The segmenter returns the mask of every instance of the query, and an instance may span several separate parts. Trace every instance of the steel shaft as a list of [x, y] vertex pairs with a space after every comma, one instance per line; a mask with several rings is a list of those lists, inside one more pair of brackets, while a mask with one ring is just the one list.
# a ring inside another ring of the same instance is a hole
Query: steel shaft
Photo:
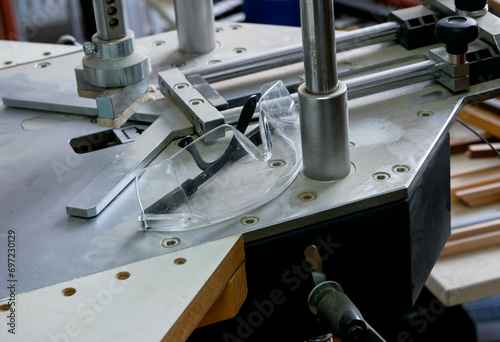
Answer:
[[[198, 74], [202, 76], [209, 82], [216, 82], [232, 78], [299, 62], [304, 61], [304, 54], [302, 44], [296, 44], [256, 55], [246, 56], [236, 59], [194, 68], [186, 71], [184, 75], [191, 75]], [[369, 27], [347, 32], [336, 38], [336, 48], [338, 52], [382, 42], [395, 40], [400, 29], [399, 23], [391, 22], [371, 26]]]
[[98, 37], [102, 40], [107, 41], [125, 37], [127, 34], [127, 29], [125, 12], [122, 0], [111, 1], [101, 0], [93, 0], [93, 5], [96, 23]]
[[336, 59], [333, 0], [301, 0], [302, 41], [304, 52], [305, 83], [300, 86], [298, 90], [301, 129], [302, 153], [304, 165], [303, 174], [311, 179], [323, 181], [330, 181], [339, 179], [348, 175], [351, 168], [350, 161], [347, 98], [347, 89], [345, 84], [338, 80]]
[[177, 31], [179, 44], [179, 50], [185, 53], [197, 55], [201, 54], [205, 54], [213, 50], [216, 46], [214, 18], [213, 13], [213, 0], [175, 0], [175, 7]]
[[333, 0], [301, 0], [300, 2], [302, 33], [302, 41], [304, 53], [304, 66], [306, 77], [306, 90], [312, 94], [322, 95], [332, 93], [337, 87], [338, 78], [337, 71], [335, 45], [334, 15]]

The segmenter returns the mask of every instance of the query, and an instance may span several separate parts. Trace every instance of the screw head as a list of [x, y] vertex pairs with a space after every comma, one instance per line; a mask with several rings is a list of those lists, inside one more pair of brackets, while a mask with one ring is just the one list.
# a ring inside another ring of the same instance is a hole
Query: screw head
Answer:
[[171, 237], [173, 238], [166, 238], [161, 241], [161, 246], [167, 248], [171, 248], [175, 247], [179, 245], [181, 241], [180, 239], [176, 237]]
[[83, 42], [83, 50], [85, 55], [91, 55], [95, 53], [95, 47], [93, 43], [89, 42], [85, 42], [84, 44]]
[[242, 225], [249, 226], [257, 224], [260, 220], [257, 216], [246, 216], [242, 218], [241, 217], [240, 222]]

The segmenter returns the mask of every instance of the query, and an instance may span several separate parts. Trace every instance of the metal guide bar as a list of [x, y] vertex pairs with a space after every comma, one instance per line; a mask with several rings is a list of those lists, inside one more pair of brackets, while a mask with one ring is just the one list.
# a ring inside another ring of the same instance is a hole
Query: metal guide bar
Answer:
[[[95, 178], [66, 206], [66, 210], [69, 215], [87, 218], [95, 217], [124, 189], [145, 166], [150, 162], [173, 140], [193, 133], [192, 126], [190, 122], [179, 113], [173, 113], [170, 109], [170, 113], [161, 116], [147, 129], [123, 152], [114, 160]], [[169, 107], [177, 109], [174, 105]]]

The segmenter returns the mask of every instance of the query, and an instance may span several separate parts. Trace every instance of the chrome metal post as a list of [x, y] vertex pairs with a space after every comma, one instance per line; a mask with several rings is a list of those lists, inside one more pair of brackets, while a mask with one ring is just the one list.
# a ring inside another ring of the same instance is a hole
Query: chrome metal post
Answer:
[[93, 0], [93, 5], [96, 23], [97, 35], [101, 40], [107, 41], [125, 37], [127, 34], [127, 27], [124, 7], [122, 1], [112, 1], [114, 2], [99, 0]]
[[347, 89], [344, 83], [338, 80], [336, 59], [333, 0], [301, 0], [302, 41], [304, 50], [305, 83], [298, 88], [299, 100], [301, 133], [304, 166], [303, 174], [312, 179], [323, 181], [329, 181], [339, 179], [348, 175], [350, 171], [350, 162], [347, 101]]
[[336, 90], [338, 81], [336, 60], [335, 43], [335, 38], [333, 6], [333, 0], [302, 0], [300, 3], [302, 30], [302, 39], [304, 54], [304, 66], [306, 77], [306, 89], [312, 94], [328, 94]]
[[185, 53], [197, 55], [201, 54], [205, 54], [211, 51], [216, 47], [215, 28], [213, 10], [213, 0], [175, 0], [175, 7], [177, 31], [179, 46], [179, 50]]

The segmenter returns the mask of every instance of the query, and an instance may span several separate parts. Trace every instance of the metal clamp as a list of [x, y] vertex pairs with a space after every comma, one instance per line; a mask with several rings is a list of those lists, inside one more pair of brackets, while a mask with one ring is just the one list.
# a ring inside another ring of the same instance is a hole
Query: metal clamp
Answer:
[[224, 123], [224, 117], [210, 102], [186, 77], [182, 72], [175, 68], [159, 73], [159, 79], [160, 89], [163, 94], [172, 98], [174, 102], [183, 112], [193, 124], [196, 131], [200, 136]]
[[111, 120], [111, 124], [116, 119], [148, 90], [149, 86], [147, 79], [152, 70], [149, 58], [149, 51], [144, 47], [135, 45], [134, 33], [126, 27], [124, 7], [121, 0], [110, 2], [102, 0], [93, 0], [94, 9], [97, 27], [97, 32], [92, 38], [92, 42], [86, 42], [83, 46], [85, 55], [82, 60], [82, 64], [75, 69], [77, 84], [80, 96], [85, 97], [96, 98], [99, 119]]

